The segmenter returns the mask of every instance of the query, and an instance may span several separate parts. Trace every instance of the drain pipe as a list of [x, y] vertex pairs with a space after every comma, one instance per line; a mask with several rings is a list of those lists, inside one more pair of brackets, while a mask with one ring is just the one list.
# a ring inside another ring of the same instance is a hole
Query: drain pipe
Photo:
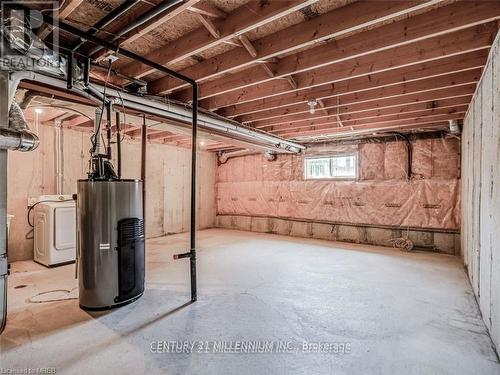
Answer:
[[60, 119], [54, 121], [55, 130], [56, 146], [55, 150], [56, 168], [56, 192], [57, 196], [62, 195], [63, 187], [63, 178], [62, 155], [62, 128]]
[[[222, 164], [226, 163], [229, 159], [243, 156], [259, 154], [259, 152], [257, 152], [250, 150], [239, 150], [239, 151], [220, 153], [218, 156], [218, 160], [220, 164]], [[266, 151], [264, 154], [266, 160], [271, 161], [275, 161], [277, 157], [276, 153], [272, 151]]]

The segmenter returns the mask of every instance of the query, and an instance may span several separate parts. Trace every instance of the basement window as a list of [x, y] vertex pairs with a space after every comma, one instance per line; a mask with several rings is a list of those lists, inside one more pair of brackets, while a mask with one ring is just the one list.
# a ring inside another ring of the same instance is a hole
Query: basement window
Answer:
[[305, 179], [356, 179], [357, 175], [357, 154], [342, 154], [344, 155], [339, 155], [323, 157], [308, 157], [304, 159], [304, 163]]

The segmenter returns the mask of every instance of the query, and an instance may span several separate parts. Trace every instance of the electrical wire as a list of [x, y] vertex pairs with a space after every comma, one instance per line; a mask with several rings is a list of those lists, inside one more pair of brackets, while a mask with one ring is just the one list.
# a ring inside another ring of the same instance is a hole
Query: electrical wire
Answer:
[[112, 63], [110, 60], [107, 74], [106, 79], [104, 83], [103, 94], [103, 98], [101, 108], [101, 114], [99, 117], [99, 121], [95, 132], [91, 138], [92, 146], [91, 150], [90, 151], [91, 156], [93, 155], [96, 150], [97, 144], [97, 136], [100, 132], [102, 120], [104, 113], [106, 97], [106, 92], [108, 80], [109, 80], [111, 71]]
[[408, 232], [406, 236], [407, 237], [402, 237], [391, 239], [389, 241], [393, 246], [395, 248], [410, 252], [413, 249], [414, 245], [412, 241], [408, 238]]
[[34, 223], [32, 223], [30, 219], [30, 215], [33, 210], [38, 204], [43, 203], [53, 203], [64, 202], [75, 201], [72, 199], [65, 199], [63, 200], [42, 200], [35, 203], [31, 206], [28, 209], [27, 215], [27, 219], [28, 225], [32, 228], [34, 228]]

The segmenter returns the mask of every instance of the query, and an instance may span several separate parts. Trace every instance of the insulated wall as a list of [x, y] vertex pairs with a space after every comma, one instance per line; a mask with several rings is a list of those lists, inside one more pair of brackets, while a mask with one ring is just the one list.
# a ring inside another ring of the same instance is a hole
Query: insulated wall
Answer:
[[464, 261], [485, 322], [491, 333], [495, 346], [500, 347], [500, 183], [500, 38], [499, 33], [491, 50], [488, 61], [464, 122], [462, 147], [463, 181], [462, 250]]
[[279, 155], [276, 161], [268, 161], [261, 155], [252, 155], [230, 159], [218, 167], [217, 200], [217, 212], [219, 216], [236, 215], [282, 218], [293, 220], [304, 219], [314, 222], [326, 222], [337, 224], [365, 225], [386, 228], [414, 228], [458, 232], [460, 225], [460, 143], [457, 138], [448, 136], [412, 140], [413, 150], [413, 179], [407, 180], [408, 156], [406, 143], [393, 137], [383, 142], [369, 142], [351, 145], [327, 146], [317, 146], [308, 150], [306, 156], [358, 153], [358, 178], [354, 180], [305, 180], [303, 171], [304, 155]]
[[[190, 215], [190, 167], [191, 153], [189, 149], [160, 144], [150, 143], [147, 148], [146, 209], [147, 237], [157, 237], [165, 234], [189, 231]], [[37, 150], [29, 153], [9, 152], [8, 177], [8, 213], [14, 215], [10, 230], [9, 241], [9, 261], [33, 259], [33, 233], [27, 222], [27, 198], [42, 195], [56, 194], [55, 149], [55, 128], [51, 126], [40, 126], [40, 136], [41, 144]], [[86, 177], [88, 169], [88, 158], [90, 147], [90, 133], [64, 128], [63, 133], [63, 194], [76, 194], [76, 180]], [[198, 159], [198, 194], [203, 200], [198, 199], [198, 224], [201, 229], [215, 226], [215, 190], [216, 158], [213, 153], [200, 152]], [[122, 145], [122, 178], [140, 178], [140, 141], [125, 140]]]

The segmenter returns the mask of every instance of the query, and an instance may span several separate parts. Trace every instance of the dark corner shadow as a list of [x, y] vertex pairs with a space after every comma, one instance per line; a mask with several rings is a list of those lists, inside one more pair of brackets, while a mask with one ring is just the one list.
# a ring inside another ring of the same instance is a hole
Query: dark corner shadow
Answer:
[[[116, 341], [121, 340], [151, 325], [176, 313], [194, 303], [189, 301], [164, 313], [155, 318], [129, 330], [123, 331], [119, 331], [117, 336], [111, 337], [109, 339], [102, 341], [97, 344], [80, 351], [76, 352], [74, 356], [67, 356], [64, 362], [59, 364], [58, 369], [61, 370], [68, 369], [76, 363], [84, 359], [88, 355], [92, 355], [92, 353], [98, 352], [108, 347]], [[111, 310], [95, 312], [96, 311], [87, 311], [88, 315], [93, 318], [97, 318], [108, 315], [117, 309], [111, 309]]]

